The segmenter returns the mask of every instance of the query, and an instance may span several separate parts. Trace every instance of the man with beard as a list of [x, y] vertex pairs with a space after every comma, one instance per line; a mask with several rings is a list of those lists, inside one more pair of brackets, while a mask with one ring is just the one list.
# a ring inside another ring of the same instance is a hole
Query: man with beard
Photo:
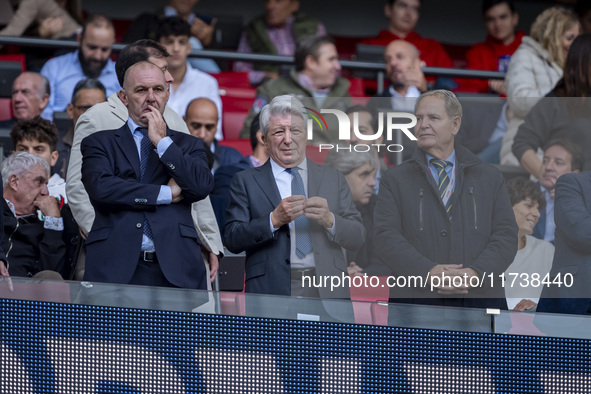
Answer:
[[110, 57], [115, 38], [115, 32], [112, 22], [104, 16], [96, 15], [90, 17], [85, 23], [82, 31], [78, 38], [79, 48], [75, 52], [54, 58], [48, 61], [41, 70], [41, 74], [49, 79], [52, 93], [49, 104], [42, 114], [44, 118], [51, 119], [54, 112], [65, 111], [70, 102], [75, 85], [81, 80], [89, 78], [96, 78], [104, 85], [108, 96], [119, 91], [121, 87], [117, 79], [115, 68], [115, 64]]

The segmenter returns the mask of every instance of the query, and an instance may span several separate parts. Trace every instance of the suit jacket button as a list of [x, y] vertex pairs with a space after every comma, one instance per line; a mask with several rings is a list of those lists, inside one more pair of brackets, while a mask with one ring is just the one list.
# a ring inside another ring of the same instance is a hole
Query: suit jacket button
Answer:
[[139, 202], [139, 199], [136, 198], [135, 201], [136, 203]]
[[446, 230], [442, 230], [440, 234], [442, 234], [440, 235], [444, 237], [447, 236], [447, 232]]
[[137, 223], [136, 226], [136, 228], [140, 229], [142, 226], [142, 224], [141, 223]]
[[257, 236], [256, 238], [255, 236], [255, 241], [258, 242], [259, 242], [263, 239], [262, 238], [261, 236]]

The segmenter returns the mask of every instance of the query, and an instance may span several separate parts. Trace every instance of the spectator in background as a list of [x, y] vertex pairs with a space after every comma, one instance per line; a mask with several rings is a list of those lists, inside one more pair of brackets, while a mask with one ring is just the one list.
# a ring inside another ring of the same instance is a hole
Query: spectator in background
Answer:
[[591, 111], [591, 106], [589, 99], [591, 95], [591, 34], [586, 34], [576, 38], [569, 52], [564, 69], [564, 76], [550, 93], [536, 104], [528, 114], [524, 122], [519, 128], [512, 147], [512, 151], [524, 169], [536, 177], [540, 177], [541, 162], [537, 152], [551, 140], [556, 139], [569, 140], [584, 148], [583, 153], [585, 164], [584, 169], [591, 169], [591, 152], [587, 147], [591, 146], [591, 135], [589, 131], [589, 123]]
[[184, 118], [190, 133], [192, 135], [203, 140], [205, 147], [210, 149], [214, 156], [214, 162], [212, 170], [212, 175], [221, 166], [235, 164], [246, 160], [240, 152], [233, 148], [220, 145], [215, 138], [219, 116], [216, 104], [212, 100], [202, 97], [193, 100], [188, 104]]
[[[325, 28], [321, 22], [314, 18], [298, 12], [300, 4], [299, 0], [265, 0], [265, 7], [264, 14], [255, 18], [247, 24], [241, 38], [238, 49], [238, 53], [270, 54], [288, 56], [293, 56], [299, 39], [305, 36], [323, 36], [327, 33]], [[234, 71], [248, 71], [251, 84], [258, 85], [268, 79], [277, 79], [284, 71], [280, 66], [260, 63], [256, 64], [240, 62], [235, 62]]]
[[[184, 116], [188, 105], [192, 100], [201, 97], [210, 98], [216, 105], [218, 114], [222, 115], [222, 102], [219, 93], [219, 87], [216, 79], [206, 73], [193, 68], [187, 60], [191, 47], [190, 39], [191, 35], [189, 24], [179, 17], [169, 17], [161, 20], [159, 29], [157, 33], [157, 41], [166, 49], [170, 56], [166, 58], [168, 65], [168, 70], [174, 79], [170, 87], [170, 97], [167, 105], [180, 115]], [[223, 140], [221, 116], [219, 116], [215, 138], [219, 140]]]
[[[191, 36], [189, 40], [192, 49], [200, 50], [211, 45], [215, 27], [216, 19], [203, 14], [196, 14], [192, 11], [200, 0], [169, 0], [167, 5], [161, 10], [155, 13], [143, 13], [135, 19], [128, 29], [123, 39], [125, 43], [132, 43], [138, 40], [145, 39], [157, 40], [157, 34], [161, 18], [178, 16], [189, 24]], [[220, 72], [218, 65], [212, 59], [198, 58], [190, 58], [189, 62], [195, 68], [205, 72], [212, 73]]]
[[591, 1], [587, 0], [577, 0], [574, 7], [574, 10], [578, 17], [582, 28], [582, 33], [587, 34], [591, 33]]
[[[46, 120], [36, 116], [35, 118], [17, 123], [11, 132], [11, 137], [16, 152], [28, 152], [40, 157], [46, 161], [51, 168], [59, 157], [56, 147], [58, 136], [58, 132], [54, 124]], [[61, 273], [66, 278], [70, 278], [71, 269], [76, 258], [80, 237], [77, 223], [75, 221], [69, 207], [65, 191], [66, 182], [59, 174], [50, 172], [51, 176], [47, 182], [48, 195], [56, 199], [64, 225], [63, 238], [64, 244], [66, 245], [67, 255], [66, 263]]]
[[215, 171], [214, 178], [214, 187], [210, 196], [218, 224], [222, 228], [225, 222], [225, 211], [229, 203], [230, 195], [230, 185], [233, 175], [247, 168], [254, 168], [259, 167], [268, 160], [268, 156], [264, 142], [262, 138], [262, 133], [260, 129], [259, 114], [257, 114], [251, 124], [251, 129], [250, 140], [252, 151], [252, 155], [246, 156], [246, 161], [241, 161], [235, 164], [221, 166]]
[[[538, 101], [552, 90], [563, 74], [563, 68], [568, 51], [574, 39], [578, 36], [580, 29], [578, 20], [575, 14], [571, 11], [561, 7], [553, 7], [546, 10], [539, 15], [531, 26], [530, 36], [523, 37], [521, 45], [511, 58], [505, 80], [509, 106], [506, 114], [508, 122], [507, 131], [503, 137], [500, 155], [500, 164], [519, 166], [519, 160], [511, 151], [514, 139], [518, 129], [529, 112]], [[535, 166], [535, 172], [540, 168], [539, 163]]]
[[385, 46], [395, 40], [404, 40], [409, 42], [417, 48], [420, 54], [420, 57], [428, 67], [453, 67], [452, 61], [441, 45], [436, 40], [424, 38], [414, 31], [416, 25], [418, 21], [421, 4], [420, 0], [389, 0], [384, 7], [384, 13], [388, 20], [388, 30], [381, 30], [376, 38], [368, 39], [361, 42], [365, 44]]
[[[423, 92], [432, 87], [427, 81], [421, 69], [426, 63], [420, 59], [419, 52], [413, 44], [403, 40], [396, 40], [387, 45], [384, 54], [384, 59], [386, 70], [386, 74], [391, 85], [381, 93], [376, 95], [377, 100], [373, 99], [371, 104], [377, 108], [382, 108], [404, 112], [414, 112], [414, 106], [416, 99]], [[385, 98], [391, 98], [387, 101]]]
[[[355, 114], [357, 114], [357, 129], [361, 135], [375, 135], [379, 125], [378, 113], [370, 106], [365, 107], [360, 105], [356, 105], [349, 108], [345, 111], [349, 118], [351, 129], [349, 143], [354, 146], [360, 144], [366, 144], [368, 141], [361, 140], [354, 132], [355, 122]], [[373, 146], [369, 152], [374, 156], [376, 163], [376, 168], [374, 192], [377, 196], [379, 189], [379, 184], [383, 173], [387, 170], [388, 166], [385, 160], [385, 147], [382, 146], [379, 150]], [[384, 144], [385, 135], [384, 133], [377, 139], [368, 143], [378, 145]]]
[[71, 126], [62, 138], [58, 138], [57, 149], [59, 154], [57, 162], [52, 167], [52, 173], [56, 173], [66, 180], [67, 170], [69, 162], [70, 151], [73, 143], [75, 126], [78, 119], [83, 113], [94, 105], [98, 103], [106, 101], [106, 92], [105, 88], [99, 80], [95, 79], [85, 79], [78, 82], [75, 87], [72, 95], [72, 99], [66, 110], [68, 116], [72, 121]]
[[[49, 176], [49, 166], [46, 160], [36, 155], [25, 152], [16, 152], [4, 160], [1, 167], [3, 183], [3, 216], [2, 220], [4, 233], [12, 236], [3, 238], [2, 245], [4, 250], [11, 250], [7, 257], [8, 269], [11, 276], [29, 277], [39, 274], [43, 271], [63, 272], [66, 261], [66, 246], [63, 240], [64, 223], [57, 200], [48, 194], [47, 184]], [[62, 276], [54, 275], [54, 279]]]
[[[13, 127], [10, 134], [13, 144], [15, 152], [27, 152], [41, 157], [47, 162], [50, 167], [55, 164], [59, 156], [59, 154], [56, 148], [58, 137], [58, 132], [54, 124], [47, 120], [38, 116], [32, 119], [20, 121]], [[57, 173], [48, 178], [47, 186], [50, 196], [67, 203], [65, 188], [65, 180]]]
[[[524, 35], [524, 31], [516, 31], [519, 19], [513, 0], [484, 0], [482, 4], [482, 13], [488, 34], [485, 42], [476, 44], [471, 47], [466, 56], [467, 63], [466, 68], [468, 69], [507, 72], [510, 58], [520, 45]], [[485, 93], [491, 92], [506, 95], [506, 86], [503, 80], [464, 79], [460, 83], [462, 91]]]
[[553, 243], [555, 238], [554, 202], [555, 194], [555, 184], [559, 177], [567, 173], [577, 173], [583, 170], [584, 163], [581, 147], [567, 140], [557, 139], [549, 142], [544, 151], [538, 184], [545, 198], [546, 204], [545, 209], [541, 208], [541, 215], [534, 229], [533, 234], [534, 237]]
[[83, 17], [82, 12], [81, 0], [56, 0], [57, 4], [61, 7], [68, 12], [68, 13], [79, 25], [83, 25], [84, 21]]
[[71, 100], [72, 94], [77, 83], [81, 80], [88, 78], [97, 78], [105, 87], [108, 95], [118, 92], [121, 88], [115, 70], [115, 63], [110, 58], [112, 47], [115, 41], [115, 32], [112, 22], [104, 16], [94, 15], [87, 20], [78, 39], [79, 47], [75, 52], [66, 54], [49, 60], [42, 68], [41, 74], [48, 78], [53, 93], [43, 115], [47, 119], [51, 119], [54, 112], [65, 111]]
[[519, 311], [534, 310], [538, 304], [540, 295], [543, 287], [521, 287], [522, 274], [526, 274], [531, 281], [537, 276], [541, 282], [550, 271], [554, 254], [554, 246], [550, 243], [536, 238], [531, 235], [540, 216], [540, 212], [544, 210], [545, 206], [544, 196], [534, 182], [524, 178], [519, 177], [511, 179], [506, 185], [518, 228], [518, 250], [513, 261], [505, 272], [505, 293], [509, 310]]
[[356, 209], [360, 212], [366, 235], [365, 243], [359, 251], [347, 251], [347, 260], [349, 273], [359, 273], [370, 265], [371, 261], [370, 257], [374, 250], [373, 243], [373, 219], [375, 206], [377, 199], [377, 195], [373, 192], [376, 185], [376, 172], [379, 167], [378, 161], [373, 152], [349, 152], [345, 150], [335, 150], [330, 151], [326, 158], [325, 164], [340, 171], [344, 175], [351, 192]]
[[12, 88], [12, 101], [13, 117], [12, 119], [0, 122], [0, 128], [7, 128], [11, 129], [18, 121], [31, 119], [36, 116], [40, 116], [48, 104], [51, 91], [49, 81], [45, 77], [40, 74], [32, 72], [24, 72], [14, 80]]
[[[290, 72], [289, 76], [284, 76], [277, 79], [268, 81], [257, 89], [255, 101], [240, 133], [240, 138], [248, 138], [250, 133], [250, 125], [254, 116], [260, 112], [263, 107], [275, 97], [281, 95], [291, 95], [302, 101], [305, 106], [315, 108], [335, 108], [344, 111], [351, 103], [348, 91], [350, 84], [347, 80], [339, 77], [341, 68], [338, 58], [338, 54], [333, 39], [327, 36], [309, 36], [298, 39], [298, 46], [295, 53], [295, 69]], [[314, 142], [325, 141], [330, 142], [337, 139], [338, 125], [329, 126], [327, 130], [314, 132]], [[333, 117], [328, 117], [327, 122], [331, 121]]]
[[63, 8], [54, 0], [9, 0], [16, 11], [10, 23], [0, 31], [0, 35], [9, 36], [21, 36], [35, 21], [38, 25], [38, 35], [42, 38], [60, 39], [73, 37], [77, 30], [81, 27], [77, 21]]

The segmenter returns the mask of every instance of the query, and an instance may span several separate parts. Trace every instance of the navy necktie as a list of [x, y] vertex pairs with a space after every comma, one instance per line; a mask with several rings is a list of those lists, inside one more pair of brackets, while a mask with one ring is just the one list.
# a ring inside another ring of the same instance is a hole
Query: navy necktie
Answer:
[[[140, 182], [145, 182], [144, 176], [147, 167], [147, 163], [149, 158], [150, 152], [154, 147], [148, 136], [148, 130], [144, 128], [138, 128], [137, 130], [141, 132], [143, 136], [140, 145], [141, 156], [140, 159]], [[153, 234], [149, 223], [145, 214], [144, 215], [144, 226], [143, 233], [149, 238], [153, 241]]]
[[[302, 214], [302, 215], [294, 220], [296, 239], [295, 243], [296, 245], [296, 254], [299, 258], [303, 258], [312, 251], [312, 244], [310, 232], [310, 226], [309, 219]], [[291, 187], [292, 191], [292, 195], [301, 195], [306, 196], [304, 185], [298, 167], [293, 167], [295, 168], [285, 170], [292, 174], [292, 182]]]

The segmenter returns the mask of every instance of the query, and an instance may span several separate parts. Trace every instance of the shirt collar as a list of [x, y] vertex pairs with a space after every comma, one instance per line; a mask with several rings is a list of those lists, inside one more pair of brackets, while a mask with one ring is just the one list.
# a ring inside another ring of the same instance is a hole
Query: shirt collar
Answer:
[[[455, 156], [456, 158], [455, 148], [450, 155], [444, 160], [447, 162], [452, 163], [452, 166], [455, 166]], [[427, 163], [429, 164], [431, 163], [431, 159], [434, 159], [434, 156], [430, 155], [431, 154], [426, 153]]]
[[330, 91], [331, 87], [329, 87], [322, 89], [314, 89], [312, 79], [302, 73], [298, 73], [298, 81], [300, 85], [309, 90], [312, 92], [323, 94], [328, 94]]
[[138, 128], [142, 127], [135, 123], [131, 117], [129, 117], [127, 123], [128, 126], [132, 133], [133, 134], [137, 128]]
[[392, 85], [388, 88], [392, 96], [395, 97], [417, 98], [419, 97], [421, 93], [420, 92], [417, 87], [413, 86], [411, 86], [407, 89], [407, 93], [404, 97], [396, 91]]
[[[269, 159], [270, 161], [272, 170], [274, 177], [278, 176], [282, 173], [286, 171], [286, 168], [283, 167], [278, 164], [271, 158]], [[305, 158], [297, 167], [301, 170], [306, 172], [308, 171], [307, 166], [307, 158]]]

